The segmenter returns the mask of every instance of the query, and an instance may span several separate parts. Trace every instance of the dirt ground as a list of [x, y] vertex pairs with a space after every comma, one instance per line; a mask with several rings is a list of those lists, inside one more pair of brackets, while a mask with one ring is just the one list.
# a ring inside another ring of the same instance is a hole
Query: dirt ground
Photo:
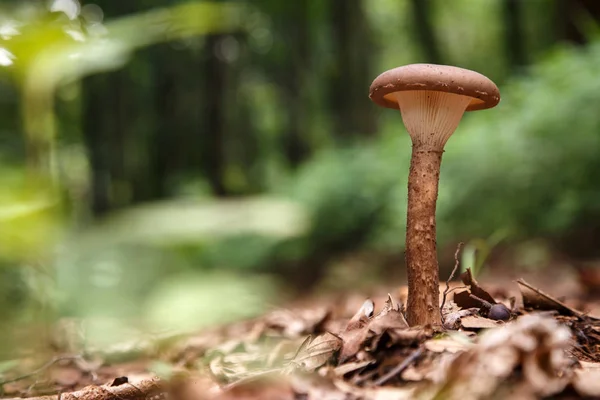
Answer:
[[407, 292], [406, 287], [378, 287], [365, 292], [352, 290], [304, 298], [254, 319], [192, 334], [158, 337], [110, 352], [94, 354], [56, 352], [53, 358], [41, 361], [36, 357], [22, 360], [2, 373], [2, 398], [93, 399], [157, 399], [169, 397], [179, 399], [459, 399], [600, 399], [600, 318], [600, 301], [592, 270], [578, 276], [572, 270], [553, 269], [522, 274], [504, 271], [486, 275], [478, 283], [467, 272], [448, 284], [440, 283], [443, 326], [409, 327], [404, 318], [403, 307]]

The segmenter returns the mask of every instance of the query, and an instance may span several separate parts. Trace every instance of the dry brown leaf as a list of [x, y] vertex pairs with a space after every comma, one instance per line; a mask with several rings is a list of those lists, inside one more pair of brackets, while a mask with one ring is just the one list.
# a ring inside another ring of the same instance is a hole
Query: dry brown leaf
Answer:
[[394, 306], [392, 297], [388, 293], [388, 299], [380, 313], [372, 319], [368, 326], [371, 331], [377, 335], [381, 335], [386, 329], [408, 329], [409, 326], [401, 311], [399, 306]]
[[[496, 303], [495, 299], [485, 290], [481, 287], [472, 275], [470, 268], [468, 268], [465, 272], [461, 274], [461, 279], [464, 284], [470, 287], [470, 292], [481, 299], [486, 301], [492, 304]], [[472, 308], [470, 307], [462, 307], [465, 308]], [[476, 305], [471, 307], [477, 307]], [[461, 307], [463, 306], [459, 304]]]
[[416, 328], [404, 329], [389, 329], [385, 332], [390, 338], [391, 343], [396, 345], [405, 346], [409, 346], [414, 344], [419, 343], [433, 336], [433, 329], [430, 327], [414, 327]]
[[531, 285], [522, 279], [518, 279], [517, 282], [521, 291], [525, 308], [540, 310], [551, 310], [556, 311], [562, 315], [570, 316], [574, 316], [581, 319], [593, 320], [598, 321], [598, 319], [585, 314], [568, 306], [557, 299], [543, 292], [539, 289]]
[[376, 360], [366, 360], [364, 361], [352, 362], [340, 365], [333, 370], [335, 376], [342, 377], [347, 374], [361, 369], [373, 364]]
[[461, 326], [465, 329], [489, 329], [498, 327], [506, 324], [505, 322], [493, 320], [479, 316], [473, 315], [461, 318]]
[[465, 337], [465, 340], [458, 340], [452, 337], [445, 337], [447, 338], [429, 340], [424, 343], [425, 349], [431, 352], [436, 353], [449, 353], [454, 354], [460, 352], [465, 351], [472, 347], [472, 343], [470, 343], [469, 339]]
[[309, 336], [301, 346], [291, 363], [293, 365], [308, 371], [314, 370], [329, 361], [332, 357], [342, 346], [342, 340], [337, 336], [331, 333], [327, 332], [314, 338]]
[[339, 363], [341, 364], [356, 355], [363, 345], [369, 335], [369, 329], [368, 325], [371, 317], [374, 311], [374, 303], [368, 298], [363, 304], [356, 314], [351, 318], [347, 325], [345, 330], [339, 335], [342, 340], [342, 345], [339, 358]]
[[455, 355], [448, 352], [442, 353], [434, 353], [430, 352], [423, 357], [418, 364], [414, 364], [408, 367], [401, 375], [401, 377], [404, 381], [408, 381], [424, 383], [424, 382], [438, 384], [444, 382], [446, 378], [447, 365], [454, 360]]
[[356, 355], [362, 348], [369, 335], [369, 330], [367, 326], [363, 327], [354, 329], [355, 330], [346, 331], [340, 334], [340, 338], [343, 340], [339, 358], [340, 365]]
[[458, 310], [450, 312], [444, 315], [443, 325], [445, 329], [451, 330], [455, 330], [461, 328], [461, 318], [462, 318], [477, 314], [480, 310], [477, 308], [470, 308], [468, 309]]

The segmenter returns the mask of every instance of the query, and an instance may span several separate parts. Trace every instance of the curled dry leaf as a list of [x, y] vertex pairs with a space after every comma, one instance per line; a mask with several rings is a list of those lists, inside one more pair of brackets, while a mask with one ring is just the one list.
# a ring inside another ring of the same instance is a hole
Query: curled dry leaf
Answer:
[[356, 314], [349, 321], [344, 331], [340, 333], [340, 337], [342, 340], [342, 345], [339, 358], [339, 364], [343, 363], [352, 357], [355, 356], [362, 347], [369, 334], [369, 330], [368, 325], [371, 317], [374, 311], [374, 304], [369, 298], [363, 304]]
[[[571, 345], [570, 341], [571, 333], [567, 328], [558, 324], [554, 319], [535, 315], [528, 315], [511, 324], [488, 331], [482, 336], [480, 342], [471, 349], [456, 356], [447, 369], [445, 383], [439, 390], [449, 399], [486, 399], [501, 389], [505, 381], [512, 377], [511, 388], [518, 388], [523, 396], [548, 396], [561, 392], [568, 382], [567, 376], [569, 361], [565, 352]], [[518, 376], [513, 373], [517, 370], [522, 371]]]
[[[373, 342], [371, 347], [376, 347], [382, 335], [387, 332], [392, 336], [394, 335], [390, 332], [402, 332], [408, 329], [408, 324], [405, 319], [398, 304], [395, 305], [391, 295], [388, 294], [388, 298], [381, 311], [373, 318], [368, 317], [372, 315], [374, 306], [372, 300], [367, 300], [356, 314], [352, 318], [345, 329], [340, 335], [343, 341], [342, 349], [340, 353], [339, 362], [343, 363], [353, 357], [364, 347], [367, 340], [373, 338]], [[398, 337], [403, 336], [399, 333]]]
[[472, 275], [470, 268], [468, 268], [465, 272], [461, 274], [461, 279], [464, 284], [469, 286], [472, 294], [492, 304], [496, 303], [495, 299], [485, 290], [481, 287]]
[[495, 304], [496, 302], [494, 298], [485, 290], [481, 287], [472, 275], [471, 270], [467, 269], [461, 276], [462, 282], [469, 287], [469, 289], [457, 292], [454, 293], [453, 299], [456, 304], [463, 309], [476, 308], [480, 309], [482, 305], [480, 301], [470, 296], [471, 294], [482, 300], [491, 304]]

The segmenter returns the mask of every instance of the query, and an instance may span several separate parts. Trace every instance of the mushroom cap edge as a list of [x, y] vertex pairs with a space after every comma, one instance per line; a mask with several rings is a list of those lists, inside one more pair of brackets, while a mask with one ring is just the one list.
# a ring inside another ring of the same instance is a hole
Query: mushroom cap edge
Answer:
[[401, 91], [422, 90], [438, 91], [467, 96], [473, 98], [465, 110], [470, 111], [487, 109], [496, 106], [500, 100], [499, 88], [488, 78], [477, 72], [459, 67], [433, 64], [410, 64], [386, 71], [379, 75], [370, 86], [369, 97], [378, 105], [386, 108], [399, 109], [398, 103], [386, 97], [392, 93]]

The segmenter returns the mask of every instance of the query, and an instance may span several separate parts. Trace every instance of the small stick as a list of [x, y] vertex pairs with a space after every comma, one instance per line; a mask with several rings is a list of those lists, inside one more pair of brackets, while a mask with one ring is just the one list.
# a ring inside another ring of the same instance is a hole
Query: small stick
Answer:
[[482, 306], [483, 307], [489, 310], [492, 306], [492, 303], [489, 302], [473, 294], [469, 294], [469, 297], [479, 302]]
[[404, 361], [372, 383], [376, 386], [380, 386], [395, 376], [401, 373], [413, 363], [417, 358], [421, 356], [423, 350], [420, 346], [419, 348], [412, 352]]
[[534, 292], [538, 295], [550, 302], [554, 304], [554, 305], [567, 311], [573, 315], [581, 319], [592, 318], [587, 315], [566, 305], [566, 304], [558, 300], [536, 288], [528, 283], [522, 279], [518, 279], [516, 282]]
[[458, 269], [459, 265], [459, 261], [458, 256], [461, 249], [464, 244], [463, 242], [458, 243], [456, 251], [454, 256], [455, 260], [455, 264], [453, 269], [449, 277], [446, 282], [446, 287], [443, 293], [443, 298], [442, 303], [440, 309], [440, 314], [443, 323], [445, 319], [444, 312], [444, 308], [447, 296], [450, 290], [449, 282], [453, 279], [455, 274]]

